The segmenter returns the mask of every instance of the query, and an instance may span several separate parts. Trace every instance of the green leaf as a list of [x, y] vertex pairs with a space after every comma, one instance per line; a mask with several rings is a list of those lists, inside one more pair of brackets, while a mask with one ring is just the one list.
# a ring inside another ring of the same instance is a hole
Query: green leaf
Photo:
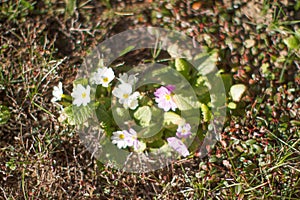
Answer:
[[233, 100], [234, 101], [239, 102], [243, 94], [246, 90], [247, 89], [245, 85], [243, 84], [237, 84], [233, 85], [230, 89], [230, 94]]
[[294, 36], [291, 36], [287, 38], [283, 40], [283, 41], [289, 49], [298, 49], [299, 47], [300, 42], [299, 42], [298, 38]]
[[210, 121], [212, 117], [212, 113], [211, 112], [207, 106], [206, 104], [201, 104], [201, 107], [200, 105], [202, 113], [204, 122], [206, 122]]
[[6, 123], [7, 123], [7, 122], [10, 118], [10, 110], [8, 109], [9, 108], [3, 105], [0, 105], [0, 125], [2, 125]]
[[201, 76], [201, 75], [196, 79], [195, 86], [198, 87], [206, 87], [207, 88], [206, 82], [207, 84], [208, 82], [207, 77], [205, 76]]
[[189, 123], [192, 127], [192, 125], [198, 126], [201, 119], [201, 116], [191, 116], [189, 117], [185, 117], [185, 122]]
[[196, 59], [197, 64], [198, 62], [198, 67], [196, 67], [199, 72], [199, 74], [206, 75], [210, 73], [211, 72], [216, 69], [216, 64], [218, 57], [218, 52], [216, 50], [209, 53], [203, 53], [198, 55]]
[[160, 110], [158, 107], [153, 106], [149, 107], [151, 108], [152, 118], [153, 119], [152, 122], [155, 121], [155, 122], [159, 120], [159, 121], [163, 120], [161, 118], [163, 117], [163, 113], [164, 113], [161, 108]]
[[183, 76], [188, 77], [189, 71], [191, 68], [191, 66], [185, 59], [181, 58], [176, 58], [175, 61], [175, 67], [177, 71], [181, 72]]
[[198, 97], [199, 102], [206, 103], [210, 102], [210, 92], [209, 94], [208, 88], [204, 87], [194, 87], [194, 89], [193, 87], [194, 91]]
[[87, 121], [87, 119], [91, 117], [94, 111], [94, 106], [93, 104], [89, 104], [86, 106], [79, 106], [71, 105], [65, 108], [64, 107], [64, 111], [68, 117], [68, 123], [71, 125], [80, 125]]
[[176, 125], [180, 124], [183, 120], [179, 115], [173, 112], [165, 112], [164, 115], [164, 120], [163, 124], [166, 125], [174, 124]]
[[102, 105], [107, 109], [109, 109], [111, 106], [111, 97], [103, 97], [99, 98], [97, 102], [97, 107], [100, 103]]
[[161, 138], [163, 134], [162, 128], [161, 125], [157, 124], [151, 124], [151, 125], [141, 129], [137, 131], [138, 138], [139, 138], [146, 142], [152, 142], [157, 140]]
[[152, 148], [159, 148], [163, 146], [166, 142], [162, 139], [161, 138], [152, 142], [147, 143], [147, 147]]
[[221, 77], [223, 81], [226, 92], [227, 92], [229, 91], [231, 86], [232, 86], [232, 75], [230, 74], [221, 74]]
[[124, 121], [128, 120], [128, 114], [129, 114], [127, 109], [126, 109], [122, 107], [117, 107], [113, 109], [114, 116], [115, 120], [119, 120]]
[[84, 86], [88, 85], [88, 79], [84, 78], [80, 78], [73, 81], [73, 86], [80, 84]]
[[150, 97], [146, 96], [143, 96], [140, 100], [140, 105], [144, 106], [149, 105], [149, 106], [153, 105], [153, 101]]
[[194, 109], [195, 108], [199, 108], [199, 102], [193, 99], [191, 96], [187, 97], [184, 96], [180, 94], [175, 94], [174, 96], [173, 94], [173, 99], [178, 107], [181, 111]]
[[110, 112], [107, 110], [103, 104], [101, 104], [97, 107], [96, 111], [96, 115], [100, 123], [101, 121], [105, 126], [109, 126], [111, 125], [113, 120], [112, 119]]
[[134, 112], [134, 117], [138, 120], [139, 120], [140, 125], [143, 127], [149, 126], [151, 120], [152, 114], [151, 110], [149, 106], [142, 106], [144, 107], [139, 107], [135, 113]]
[[187, 49], [184, 49], [180, 48], [178, 44], [177, 43], [173, 43], [175, 44], [168, 45], [168, 47], [167, 51], [173, 59], [174, 58], [181, 58], [183, 57], [188, 59], [192, 59], [192, 57], [191, 50]]
[[157, 155], [155, 154], [160, 155], [165, 155], [163, 156], [168, 157], [172, 155], [173, 153], [173, 152], [169, 145], [167, 144], [169, 143], [164, 143], [164, 145], [163, 145], [159, 148], [149, 148], [149, 150], [152, 154]]

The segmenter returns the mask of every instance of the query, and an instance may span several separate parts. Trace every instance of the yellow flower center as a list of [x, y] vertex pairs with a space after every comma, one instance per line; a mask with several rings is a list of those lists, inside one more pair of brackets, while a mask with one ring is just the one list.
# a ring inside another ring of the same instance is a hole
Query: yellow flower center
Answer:
[[119, 137], [120, 139], [124, 139], [125, 138], [124, 134], [120, 134]]
[[165, 96], [166, 100], [170, 101], [169, 100], [171, 99], [171, 95], [167, 94]]
[[106, 77], [104, 77], [103, 80], [103, 82], [108, 82], [108, 78]]
[[130, 96], [127, 94], [123, 94], [123, 98], [126, 99]]
[[184, 129], [183, 128], [182, 133], [185, 133], [187, 131]]
[[81, 98], [86, 98], [87, 95], [84, 91], [81, 96], [83, 97]]

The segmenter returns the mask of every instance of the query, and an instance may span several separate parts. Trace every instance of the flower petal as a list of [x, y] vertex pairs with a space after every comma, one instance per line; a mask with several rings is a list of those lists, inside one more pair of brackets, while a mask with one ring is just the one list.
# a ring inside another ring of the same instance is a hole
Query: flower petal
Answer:
[[183, 142], [175, 137], [169, 137], [171, 138], [167, 138], [167, 139], [169, 146], [175, 150], [181, 155], [185, 157], [189, 155], [189, 152], [187, 148]]

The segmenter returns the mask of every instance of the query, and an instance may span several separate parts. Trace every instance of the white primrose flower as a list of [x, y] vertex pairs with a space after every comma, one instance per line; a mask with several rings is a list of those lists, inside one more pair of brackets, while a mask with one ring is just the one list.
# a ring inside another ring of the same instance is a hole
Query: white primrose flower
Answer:
[[111, 138], [113, 144], [116, 144], [119, 149], [124, 148], [125, 148], [129, 145], [128, 144], [127, 138], [129, 137], [126, 132], [122, 131], [115, 131], [117, 132], [113, 132], [113, 136]]
[[132, 86], [130, 84], [124, 83], [119, 85], [117, 86], [119, 87], [115, 87], [112, 92], [112, 94], [118, 98], [119, 98], [119, 103], [123, 104], [127, 99], [128, 101], [128, 99], [132, 92]]
[[135, 149], [133, 150], [138, 150], [140, 145], [140, 143], [138, 139], [137, 138], [137, 134], [135, 130], [131, 128], [130, 127], [129, 131], [125, 131], [129, 137], [127, 138], [128, 146], [132, 147]]
[[80, 106], [81, 104], [85, 106], [90, 102], [90, 88], [89, 84], [86, 88], [80, 84], [79, 84], [74, 87], [72, 92], [71, 95], [74, 98], [73, 103], [75, 105]]
[[176, 136], [179, 138], [187, 138], [192, 134], [191, 131], [191, 127], [189, 123], [184, 123], [186, 124], [179, 125], [177, 129]]
[[98, 68], [97, 71], [92, 73], [91, 78], [90, 80], [92, 84], [102, 85], [104, 87], [108, 87], [109, 84], [114, 78], [115, 77], [114, 72], [112, 69], [113, 68], [102, 67], [104, 68]]
[[111, 138], [113, 144], [116, 144], [119, 149], [129, 147], [133, 147], [135, 151], [136, 150], [139, 148], [139, 142], [137, 138], [137, 134], [136, 134], [135, 130], [131, 129], [130, 128], [128, 132], [127, 130], [113, 132], [113, 136]]
[[136, 76], [139, 74], [131, 75], [129, 75], [129, 77], [127, 73], [122, 73], [124, 74], [120, 74], [118, 80], [122, 83], [127, 83], [133, 86], [137, 83], [138, 79]]
[[129, 96], [128, 101], [125, 101], [123, 105], [126, 110], [128, 107], [132, 110], [136, 109], [138, 105], [138, 98], [140, 97], [140, 93], [139, 92], [135, 92]]
[[132, 87], [130, 84], [126, 83], [121, 83], [123, 84], [117, 85], [119, 86], [113, 89], [112, 94], [118, 98], [119, 99], [119, 103], [123, 105], [125, 109], [129, 108], [133, 110], [138, 106], [138, 99], [140, 95], [140, 93], [138, 92], [134, 92], [132, 95]]
[[176, 151], [181, 155], [184, 157], [188, 156], [189, 154], [189, 152], [186, 146], [182, 141], [175, 137], [171, 137], [167, 138], [168, 145]]
[[51, 100], [52, 103], [53, 101], [53, 103], [57, 101], [61, 101], [63, 95], [62, 82], [59, 82], [58, 86], [54, 86], [53, 89], [52, 93], [53, 97]]

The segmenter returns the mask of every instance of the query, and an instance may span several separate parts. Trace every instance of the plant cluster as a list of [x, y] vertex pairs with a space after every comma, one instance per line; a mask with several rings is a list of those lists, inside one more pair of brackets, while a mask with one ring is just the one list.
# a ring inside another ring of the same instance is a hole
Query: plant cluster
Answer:
[[[184, 157], [189, 156], [191, 151], [195, 151], [200, 144], [192, 144], [196, 136], [199, 139], [204, 137], [205, 133], [209, 128], [209, 122], [213, 117], [211, 110], [212, 104], [209, 90], [210, 84], [206, 77], [197, 72], [189, 62], [181, 57], [174, 59], [169, 59], [168, 66], [157, 68], [153, 67], [153, 70], [150, 66], [147, 73], [123, 73], [119, 72], [120, 67], [112, 66], [104, 66], [104, 62], [102, 58], [89, 77], [79, 78], [73, 82], [73, 89], [71, 94], [64, 94], [62, 83], [54, 87], [52, 94], [53, 95], [52, 102], [59, 105], [61, 109], [60, 121], [64, 121], [72, 125], [79, 125], [88, 126], [92, 124], [86, 123], [96, 114], [99, 128], [106, 138], [110, 138], [111, 143], [116, 145], [120, 149], [124, 149], [135, 152], [168, 153], [173, 149], [180, 155]], [[213, 62], [212, 57], [216, 56], [207, 53], [205, 58]], [[145, 83], [145, 79], [152, 79], [153, 84]]]

